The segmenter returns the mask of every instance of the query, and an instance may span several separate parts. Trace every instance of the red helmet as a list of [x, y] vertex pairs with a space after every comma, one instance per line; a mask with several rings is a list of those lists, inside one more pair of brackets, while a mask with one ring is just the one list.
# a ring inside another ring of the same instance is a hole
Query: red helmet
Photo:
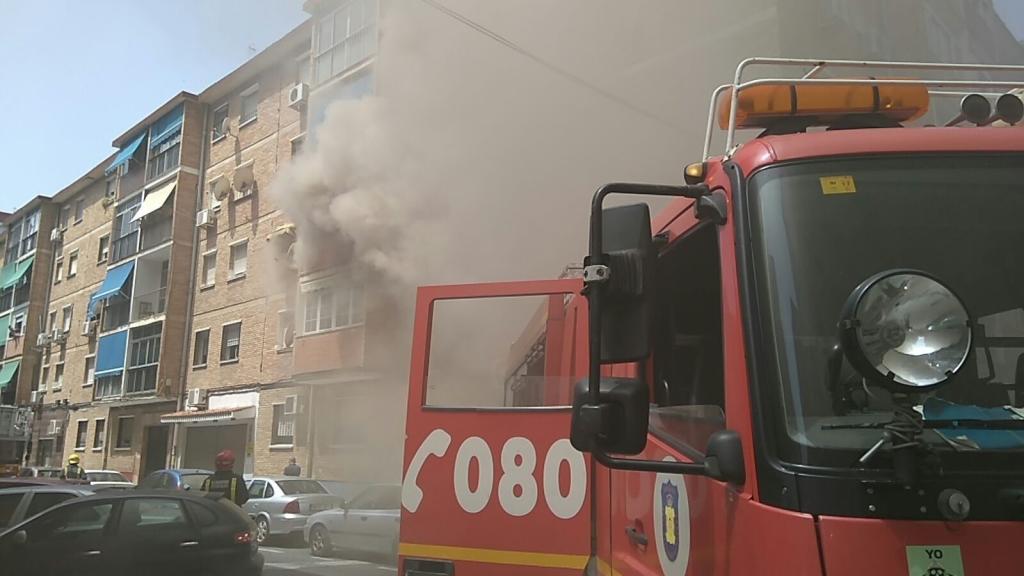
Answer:
[[226, 449], [217, 454], [215, 460], [215, 465], [217, 470], [232, 470], [235, 462], [235, 457], [233, 451]]

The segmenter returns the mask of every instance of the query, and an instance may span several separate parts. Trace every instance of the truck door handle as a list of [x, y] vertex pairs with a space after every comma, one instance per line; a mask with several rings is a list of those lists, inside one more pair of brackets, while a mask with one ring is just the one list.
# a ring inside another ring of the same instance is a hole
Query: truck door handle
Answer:
[[199, 545], [198, 541], [186, 541], [180, 543], [180, 547], [185, 548], [190, 547], [194, 547]]
[[634, 526], [627, 526], [625, 529], [626, 534], [630, 539], [634, 543], [639, 546], [646, 547], [648, 544], [648, 537]]
[[82, 555], [88, 557], [92, 557], [101, 555], [101, 551], [99, 550], [91, 550], [83, 553]]

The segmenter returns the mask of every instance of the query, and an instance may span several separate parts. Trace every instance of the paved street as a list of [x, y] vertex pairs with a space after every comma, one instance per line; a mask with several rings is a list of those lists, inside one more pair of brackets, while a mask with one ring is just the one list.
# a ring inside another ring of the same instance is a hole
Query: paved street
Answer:
[[377, 564], [373, 562], [339, 557], [321, 558], [313, 557], [305, 546], [261, 546], [261, 551], [265, 559], [264, 576], [391, 576], [398, 571], [394, 566]]

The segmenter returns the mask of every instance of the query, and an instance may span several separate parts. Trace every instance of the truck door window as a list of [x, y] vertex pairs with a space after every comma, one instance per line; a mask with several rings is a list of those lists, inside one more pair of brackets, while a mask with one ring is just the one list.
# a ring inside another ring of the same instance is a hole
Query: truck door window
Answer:
[[564, 293], [551, 295], [456, 299], [435, 301], [431, 329], [426, 397], [427, 406], [457, 408], [518, 408], [564, 406], [570, 404], [570, 395], [575, 329], [582, 316], [577, 303]]
[[660, 256], [656, 270], [657, 294], [655, 318], [656, 323], [651, 430], [667, 440], [683, 444], [696, 451], [703, 451], [710, 433], [724, 428], [724, 362], [721, 305], [721, 277], [716, 226], [708, 224], [698, 226], [679, 239]]

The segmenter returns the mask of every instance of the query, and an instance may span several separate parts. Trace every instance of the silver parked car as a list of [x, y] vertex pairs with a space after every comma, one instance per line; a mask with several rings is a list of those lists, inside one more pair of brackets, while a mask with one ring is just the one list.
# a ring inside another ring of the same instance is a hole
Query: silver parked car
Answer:
[[93, 491], [88, 486], [64, 485], [55, 484], [7, 488], [0, 493], [0, 532], [6, 527], [15, 525], [26, 519], [36, 515], [67, 500], [92, 495]]
[[135, 484], [122, 475], [120, 472], [111, 470], [86, 470], [86, 479], [93, 488], [97, 490], [102, 489], [123, 489], [134, 488]]
[[315, 513], [307, 521], [304, 534], [313, 555], [320, 556], [327, 555], [335, 551], [347, 551], [387, 556], [392, 560], [397, 559], [400, 515], [401, 486], [388, 484], [370, 486], [342, 508]]
[[262, 543], [270, 535], [290, 535], [302, 532], [309, 516], [314, 513], [340, 506], [343, 501], [340, 497], [331, 494], [316, 480], [284, 476], [254, 477], [248, 485], [249, 491], [249, 499], [242, 508], [255, 520], [257, 529], [257, 540]]

